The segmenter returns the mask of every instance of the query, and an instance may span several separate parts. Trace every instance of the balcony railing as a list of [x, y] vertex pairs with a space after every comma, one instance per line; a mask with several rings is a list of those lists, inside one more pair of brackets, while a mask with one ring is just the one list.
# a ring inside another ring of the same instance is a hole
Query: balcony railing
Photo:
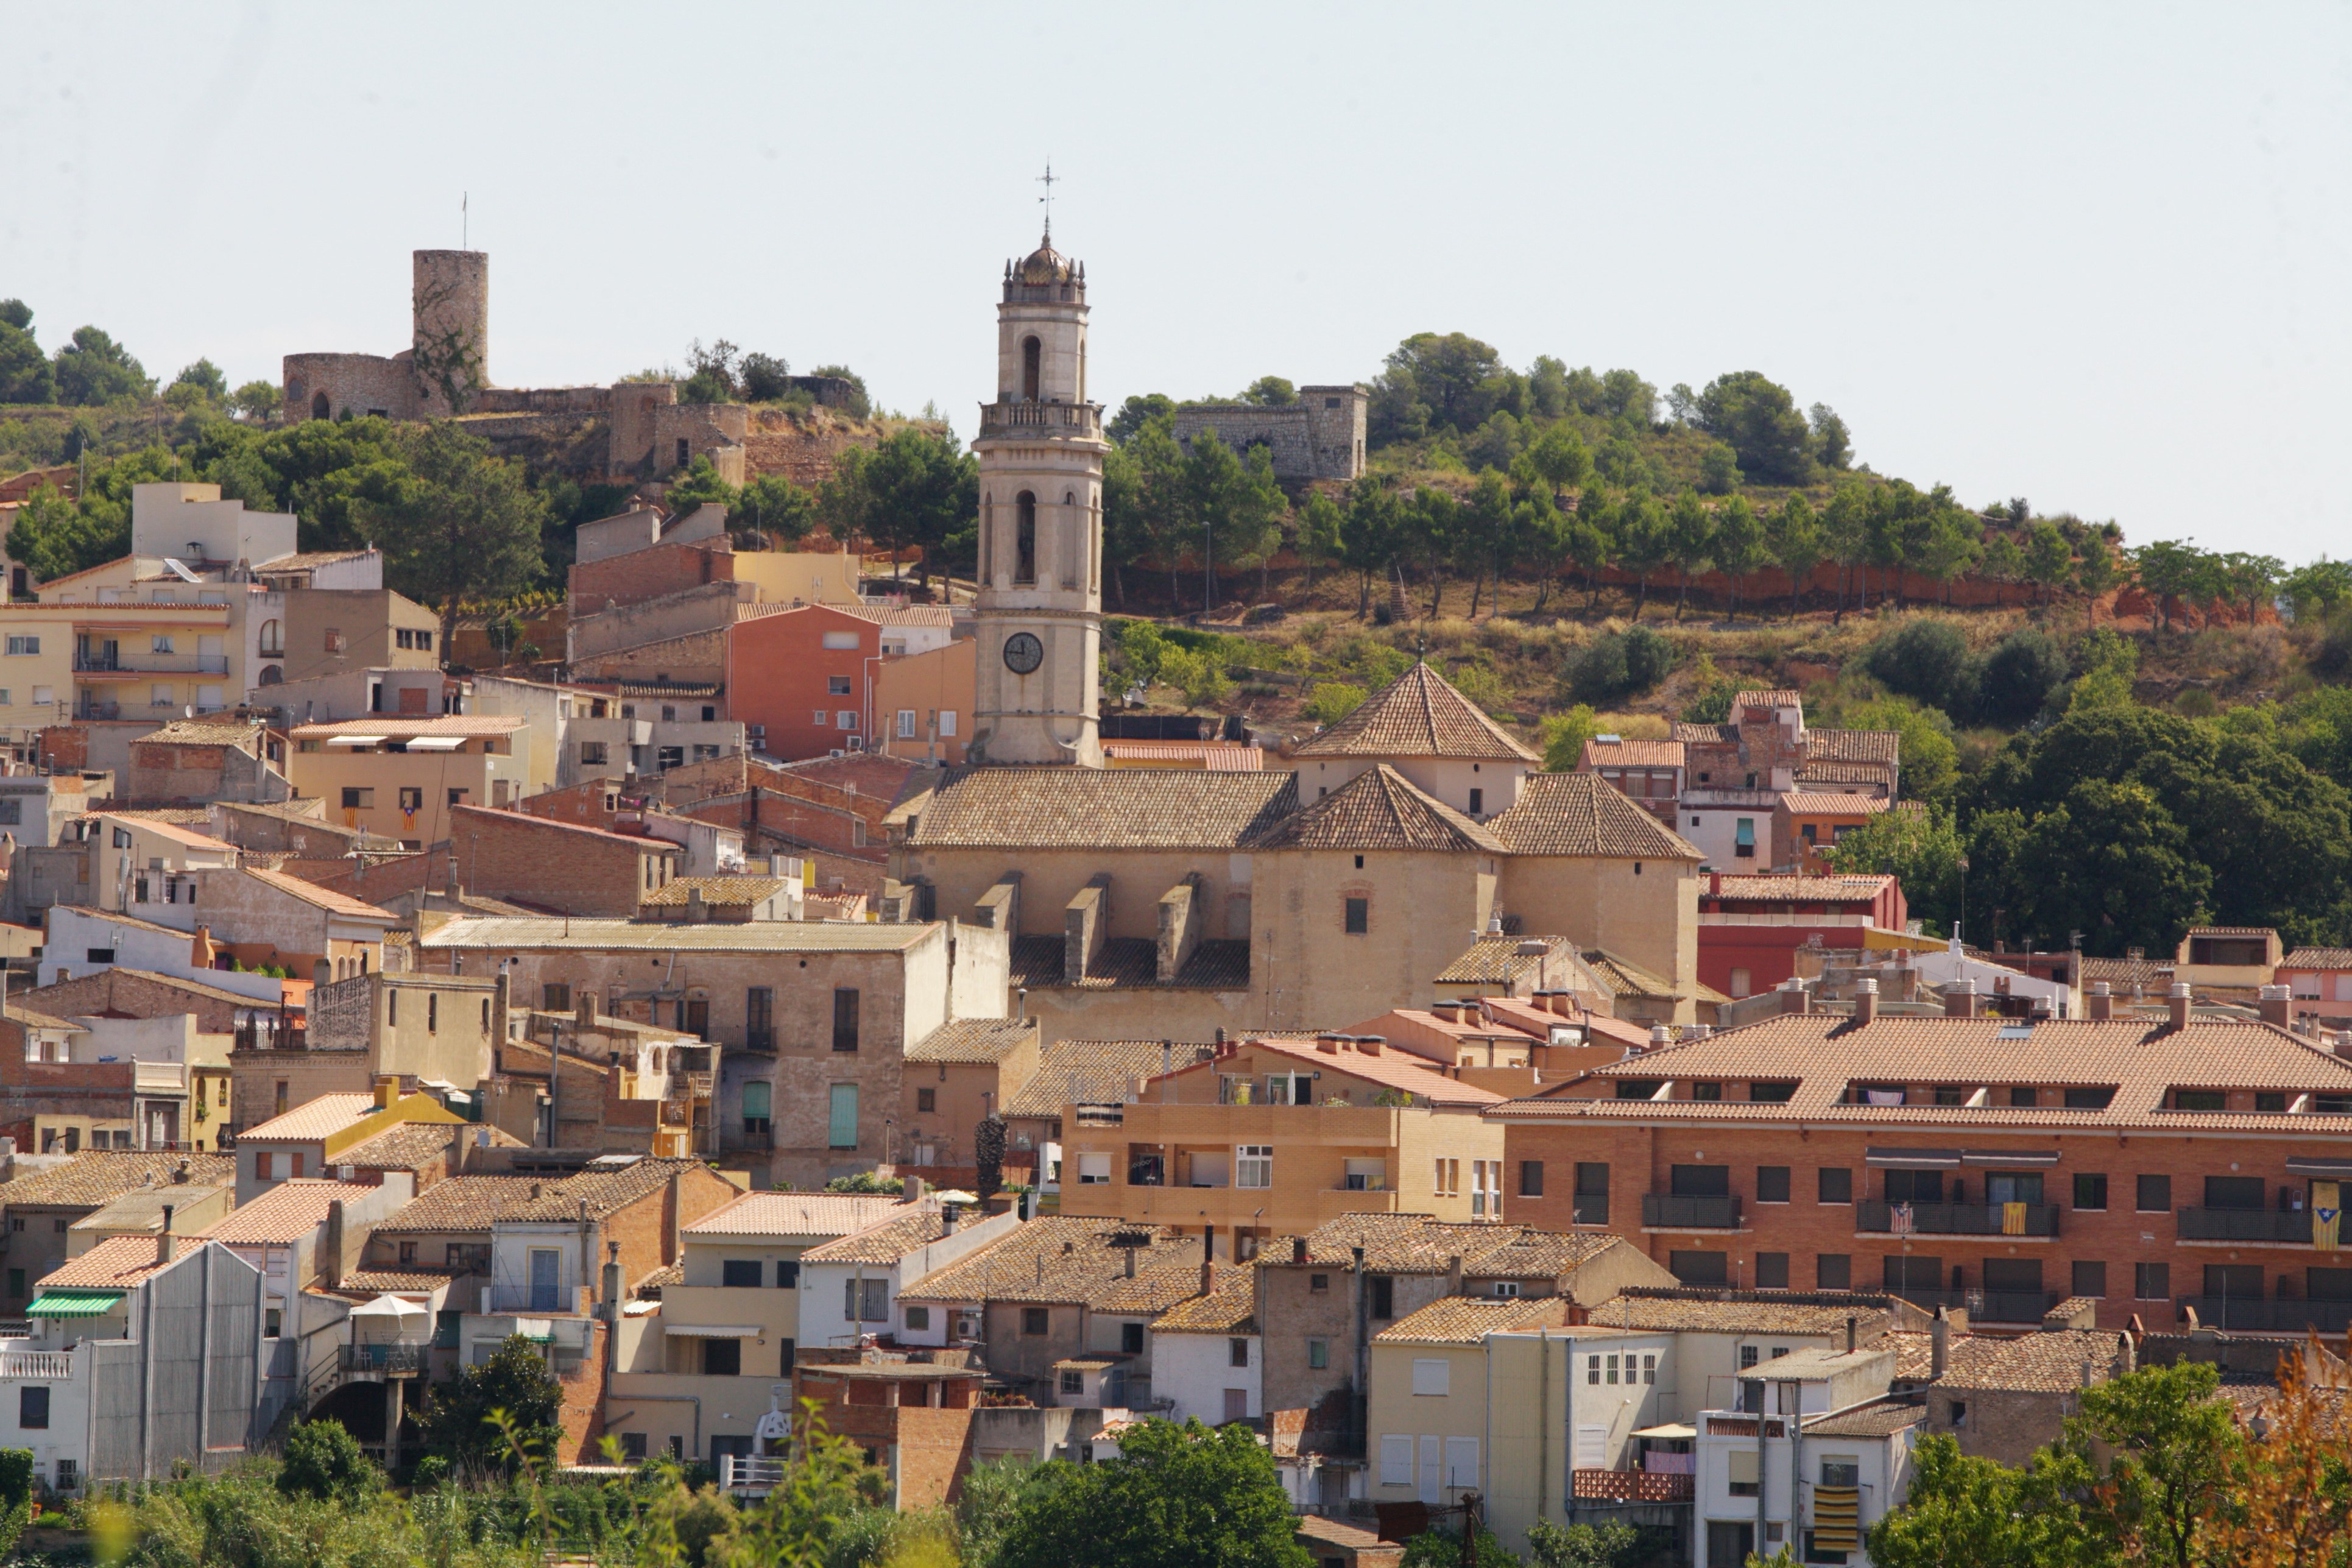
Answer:
[[2177, 1212], [2177, 1237], [2181, 1240], [2265, 1242], [2309, 1246], [2313, 1239], [2313, 1219], [2307, 1212], [2257, 1209], [2181, 1207]]
[[2201, 1324], [2239, 1331], [2303, 1333], [2309, 1330], [2332, 1335], [2352, 1331], [2352, 1300], [2287, 1300], [2209, 1296], [2181, 1297], [2181, 1305], [2194, 1309]]
[[980, 436], [1029, 431], [1097, 437], [1101, 434], [1100, 410], [1093, 405], [1006, 401], [982, 405]]
[[152, 673], [185, 674], [226, 674], [228, 666], [226, 654], [188, 654], [123, 651], [110, 656], [77, 652], [73, 667], [75, 673], [116, 673], [134, 675]]
[[361, 1343], [340, 1347], [340, 1366], [344, 1373], [378, 1373], [391, 1375], [415, 1374], [425, 1370], [426, 1346], [421, 1344], [406, 1343]]
[[753, 1027], [746, 1029], [744, 1046], [745, 1050], [765, 1054], [774, 1054], [776, 1047], [776, 1037], [772, 1027]]
[[1643, 1196], [1643, 1225], [1652, 1227], [1675, 1228], [1738, 1229], [1740, 1218], [1740, 1199], [1731, 1196], [1689, 1196], [1653, 1194]]
[[1972, 1321], [2039, 1324], [2043, 1315], [2062, 1299], [2057, 1291], [1992, 1291], [1972, 1289], [1952, 1289], [1889, 1286], [1887, 1291], [1930, 1313], [1938, 1307], [1966, 1309]]
[[73, 1374], [73, 1357], [68, 1352], [8, 1351], [0, 1352], [0, 1380], [25, 1380], [46, 1381], [70, 1379]]
[[1916, 1204], [1906, 1205], [1874, 1200], [1858, 1204], [1858, 1230], [1865, 1233], [1895, 1234], [1895, 1210], [1908, 1207], [1911, 1232], [1925, 1235], [1961, 1235], [1995, 1237], [2011, 1234], [2050, 1237], [2058, 1235], [2060, 1211], [2055, 1205], [2025, 1204], [2022, 1230], [2011, 1232], [2007, 1228], [2006, 1205]]
[[1578, 1468], [1572, 1472], [1572, 1495], [1576, 1500], [1622, 1503], [1685, 1503], [1693, 1500], [1695, 1477], [1689, 1474], [1673, 1474]]

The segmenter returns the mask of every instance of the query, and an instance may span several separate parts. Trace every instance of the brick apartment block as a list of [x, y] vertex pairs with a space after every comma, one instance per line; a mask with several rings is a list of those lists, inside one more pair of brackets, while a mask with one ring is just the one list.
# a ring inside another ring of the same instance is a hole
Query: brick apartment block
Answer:
[[2285, 1029], [2283, 994], [2263, 1003], [2275, 1022], [2192, 1019], [2185, 986], [2177, 986], [2166, 1019], [2109, 1017], [2109, 999], [2094, 992], [2088, 1019], [2053, 1022], [1973, 1016], [1880, 1017], [1866, 993], [1853, 1017], [1795, 1014], [1643, 1054], [1486, 1113], [1507, 1126], [1507, 1218], [1545, 1227], [1606, 1226], [1691, 1283], [1803, 1289], [1888, 1289], [1924, 1307], [1965, 1306], [1973, 1323], [2028, 1327], [2064, 1297], [2095, 1300], [2097, 1327], [2170, 1324], [2178, 1315], [2242, 1331], [2340, 1332], [2352, 1324], [2352, 1260], [2336, 1251], [2336, 1225], [2315, 1221], [2352, 1179], [2352, 1065]]
[[469, 893], [580, 917], [627, 918], [635, 914], [643, 897], [661, 888], [674, 876], [681, 847], [667, 840], [573, 826], [517, 812], [458, 806], [451, 811], [451, 850], [459, 884]]

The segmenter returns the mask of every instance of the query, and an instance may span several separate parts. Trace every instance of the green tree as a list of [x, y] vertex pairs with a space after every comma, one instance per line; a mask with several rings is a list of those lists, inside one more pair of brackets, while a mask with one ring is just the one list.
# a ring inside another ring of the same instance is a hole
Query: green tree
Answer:
[[1350, 682], [1321, 681], [1314, 685], [1301, 709], [1302, 715], [1319, 725], [1327, 727], [1349, 714], [1367, 700], [1368, 693], [1364, 687]]
[[1685, 387], [1677, 387], [1672, 404], [1678, 416], [1696, 427], [1730, 445], [1736, 454], [1740, 470], [1763, 483], [1797, 485], [1810, 483], [1814, 477], [1813, 436], [1790, 393], [1757, 371], [1744, 371], [1719, 376], [1695, 396]]
[[154, 395], [155, 384], [137, 360], [100, 328], [87, 325], [75, 330], [69, 343], [58, 351], [54, 372], [58, 402], [71, 405], [100, 405], [121, 397], [146, 398]]
[[1842, 622], [1849, 581], [1868, 560], [1868, 494], [1860, 481], [1850, 479], [1837, 486], [1822, 516], [1822, 536], [1825, 553], [1841, 567], [1837, 617]]
[[1578, 699], [1597, 703], [1618, 700], [1653, 688], [1665, 676], [1673, 661], [1672, 645], [1664, 637], [1638, 624], [1622, 634], [1604, 634], [1587, 647], [1567, 672], [1570, 690]]
[[1106, 426], [1106, 434], [1115, 446], [1123, 446], [1149, 424], [1168, 425], [1178, 405], [1164, 394], [1130, 395]]
[[460, 1464], [506, 1463], [511, 1456], [508, 1436], [491, 1417], [499, 1412], [512, 1429], [521, 1435], [526, 1447], [549, 1441], [557, 1431], [562, 1388], [550, 1369], [539, 1346], [520, 1334], [509, 1338], [485, 1361], [459, 1369], [451, 1380], [435, 1386], [419, 1421], [428, 1447]]
[[1305, 592], [1311, 595], [1314, 571], [1319, 565], [1333, 565], [1343, 560], [1345, 512], [1328, 492], [1318, 490], [1310, 495], [1305, 506], [1298, 511], [1296, 549], [1306, 573]]
[[2002, 607], [2006, 599], [2002, 592], [2008, 584], [2022, 580], [2024, 573], [2024, 556], [2013, 535], [2006, 531], [1996, 532], [1986, 543], [1978, 568], [1980, 574], [1996, 584], [1996, 607]]
[[230, 394], [226, 401], [231, 412], [242, 418], [257, 423], [273, 417], [282, 406], [282, 390], [277, 384], [257, 379], [239, 385]]
[[1882, 1568], [2105, 1568], [2116, 1562], [2110, 1541], [2095, 1538], [2075, 1502], [2063, 1490], [2054, 1465], [2012, 1470], [1990, 1459], [1963, 1456], [1955, 1437], [1939, 1434], [1923, 1437], [1914, 1451], [1912, 1474], [1906, 1501], [1871, 1527], [1865, 1543], [1870, 1560]]
[[1116, 1460], [1081, 1467], [1057, 1462], [1042, 1468], [1034, 1489], [1024, 1497], [995, 1554], [995, 1568], [1197, 1568], [1202, 1564], [1249, 1564], [1253, 1568], [1311, 1568], [1313, 1558], [1296, 1540], [1295, 1521], [1270, 1458], [1246, 1425], [1209, 1430], [1194, 1420], [1181, 1426], [1152, 1419], [1126, 1429]]
[[171, 384], [174, 387], [190, 387], [211, 402], [225, 403], [230, 395], [224, 373], [207, 358], [200, 358], [181, 371]]
[[20, 300], [0, 300], [0, 405], [49, 404], [55, 396], [54, 368], [39, 346], [31, 329], [32, 312]]
[[1286, 504], [1272, 471], [1270, 452], [1263, 446], [1252, 447], [1246, 461], [1229, 448], [1213, 430], [1195, 437], [1181, 466], [1178, 489], [1180, 526], [1186, 542], [1198, 548], [1202, 563], [1204, 611], [1214, 607], [1217, 563], [1221, 554], [1229, 564], [1243, 568], [1263, 565], [1280, 544], [1280, 521]]
[[[818, 518], [815, 495], [782, 474], [769, 474], [751, 479], [738, 491], [729, 519], [730, 531], [744, 542], [779, 542], [788, 547], [803, 540], [813, 530]], [[931, 563], [927, 554], [924, 565], [926, 576]]]
[[1615, 510], [1614, 550], [1622, 568], [1636, 575], [1638, 584], [1633, 619], [1637, 624], [1645, 603], [1650, 576], [1674, 558], [1675, 540], [1665, 508], [1652, 495], [1642, 493], [1628, 495]]
[[1481, 1568], [1521, 1568], [1520, 1560], [1503, 1546], [1499, 1539], [1483, 1526], [1476, 1529], [1468, 1557], [1465, 1557], [1461, 1530], [1448, 1522], [1416, 1534], [1406, 1542], [1400, 1562], [1402, 1568], [1456, 1568], [1466, 1563]]
[[326, 1420], [299, 1423], [289, 1434], [276, 1485], [281, 1493], [362, 1507], [383, 1489], [383, 1477], [367, 1458], [356, 1439], [337, 1421]]
[[1721, 442], [1713, 442], [1701, 453], [1699, 489], [1710, 495], [1729, 495], [1739, 488], [1744, 478], [1738, 467], [1737, 455], [1729, 446]]
[[1538, 480], [1551, 488], [1556, 502], [1566, 490], [1583, 485], [1591, 469], [1591, 458], [1580, 437], [1565, 424], [1553, 424], [1522, 452], [1513, 476], [1528, 482]]
[[1944, 811], [1893, 810], [1876, 815], [1860, 827], [1845, 830], [1823, 856], [1837, 871], [1852, 874], [1891, 874], [1896, 877], [1913, 915], [1948, 930], [1959, 914], [1961, 843], [1952, 815]]
[[[2339, 606], [2352, 603], [2352, 561], [2336, 561], [2325, 555], [2287, 574], [2281, 586], [2296, 623], [2328, 619]], [[4, 393], [0, 393], [0, 401], [8, 401]]]
[[129, 552], [130, 538], [127, 514], [116, 525], [95, 516], [52, 487], [45, 484], [33, 491], [18, 510], [8, 538], [9, 559], [27, 568], [35, 582], [45, 582], [123, 557]]
[[2274, 556], [2232, 551], [2220, 559], [2221, 574], [2235, 601], [2243, 604], [2249, 626], [2257, 621], [2261, 606], [2272, 598], [2287, 572], [2284, 563]]
[[1532, 1568], [1631, 1568], [1644, 1558], [1645, 1548], [1640, 1532], [1631, 1525], [1575, 1523], [1563, 1527], [1540, 1519], [1531, 1522], [1527, 1534]]
[[1685, 489], [1676, 497], [1669, 515], [1669, 558], [1677, 570], [1679, 579], [1676, 620], [1681, 621], [1686, 606], [1689, 581], [1695, 574], [1705, 572], [1712, 563], [1717, 521], [1715, 514], [1700, 501], [1695, 492]]
[[2072, 587], [2083, 595], [2086, 627], [2094, 621], [2096, 603], [2115, 584], [2117, 574], [2116, 563], [2105, 541], [2096, 537], [2086, 540], [2083, 555], [2074, 565]]
[[1984, 718], [2011, 726], [2025, 722], [2041, 711], [2052, 694], [2067, 678], [2067, 660], [2055, 641], [2041, 630], [2026, 626], [2010, 634], [1986, 657], [1978, 684], [1977, 710]]
[[1428, 616], [1433, 619], [1440, 615], [1447, 566], [1456, 554], [1463, 524], [1463, 508], [1449, 492], [1426, 485], [1418, 487], [1404, 516], [1406, 546], [1430, 577], [1432, 595]]
[[[738, 490], [719, 475], [709, 454], [697, 454], [682, 475], [673, 479], [664, 492], [663, 504], [674, 516], [685, 517], [707, 503], [731, 510], [736, 501]], [[845, 462], [854, 454], [860, 458], [866, 455], [859, 447], [844, 454]]]
[[744, 355], [738, 369], [739, 389], [743, 399], [750, 403], [772, 402], [785, 398], [792, 391], [789, 364], [784, 358], [761, 353], [751, 353]]
[[487, 444], [446, 420], [404, 431], [397, 446], [410, 470], [385, 501], [367, 501], [365, 514], [385, 552], [387, 585], [440, 610], [444, 647], [447, 647], [462, 599], [499, 599], [526, 588], [541, 571], [541, 530], [545, 500], [527, 485], [520, 466], [491, 456]]
[[1912, 619], [1878, 638], [1866, 652], [1865, 662], [1870, 673], [1893, 691], [1940, 708], [1956, 716], [1965, 716], [1973, 709], [1978, 676], [1960, 628], [1948, 620]]
[[[900, 557], [910, 549], [921, 552], [919, 577], [927, 585], [933, 558], [978, 510], [977, 460], [964, 452], [952, 434], [908, 425], [892, 432], [872, 449], [850, 447], [819, 491], [817, 510], [840, 539], [872, 539]], [[903, 567], [894, 561], [894, 577]]]
[[1588, 595], [1588, 613], [1598, 609], [1599, 573], [1610, 565], [1615, 554], [1614, 510], [1598, 484], [1587, 483], [1577, 500], [1575, 510], [1565, 517], [1561, 544], [1562, 557], [1582, 572]]
[[1928, 521], [1919, 553], [1919, 565], [1926, 574], [1943, 587], [1944, 603], [1949, 607], [1952, 584], [1979, 558], [1981, 548], [1981, 528], [1974, 517], [1959, 508], [1939, 507]]
[[1817, 402], [1808, 410], [1812, 456], [1821, 468], [1842, 471], [1850, 466], [1852, 458], [1851, 437], [1846, 422], [1826, 404]]
[[1577, 770], [1586, 742], [1601, 731], [1594, 709], [1588, 703], [1578, 703], [1562, 712], [1543, 717], [1539, 722], [1539, 737], [1546, 771], [1565, 773]]
[[2088, 779], [2077, 784], [2062, 803], [2031, 820], [2023, 847], [2023, 861], [2041, 869], [2039, 883], [2029, 890], [2026, 915], [2042, 933], [2084, 931], [2089, 951], [2109, 952], [2130, 947], [2168, 948], [2182, 929], [2205, 919], [2212, 890], [2211, 870], [2197, 859], [2190, 837], [2147, 784]]
[[1807, 581], [1827, 550], [1822, 527], [1802, 494], [1791, 494], [1767, 521], [1766, 541], [1772, 561], [1789, 574], [1790, 592], [1790, 619], [1798, 615], [1800, 596]]
[[1744, 581], [1769, 559], [1765, 526], [1745, 497], [1736, 495], [1717, 509], [1713, 552], [1717, 566], [1729, 577], [1732, 587], [1730, 613], [1736, 618]]
[[2054, 592], [2065, 582], [2073, 563], [2073, 549], [2061, 530], [2053, 523], [2045, 521], [2032, 524], [2027, 533], [2023, 554], [2024, 577], [2040, 591], [2042, 602], [2046, 605]]
[[1889, 731], [1897, 733], [1902, 788], [1906, 795], [1920, 800], [1941, 800], [1956, 783], [1958, 757], [1950, 719], [1937, 708], [1923, 707], [1905, 698], [1891, 697], [1853, 705], [1844, 715], [1848, 726], [1858, 729]]
[[2133, 681], [2138, 664], [2137, 644], [2109, 628], [2101, 628], [2085, 637], [2078, 646], [2074, 662], [2076, 673], [2068, 705], [2068, 712], [2131, 707], [2133, 703]]
[[2169, 616], [2176, 603], [2195, 594], [2201, 573], [2203, 552], [2184, 542], [2158, 540], [2131, 552], [2131, 565], [2141, 588], [2157, 598], [2159, 611], [2159, 631], [2169, 631]]
[[1525, 390], [1516, 375], [1505, 369], [1495, 348], [1465, 334], [1424, 332], [1407, 338], [1387, 357], [1383, 372], [1372, 382], [1368, 408], [1369, 440], [1375, 447], [1417, 437], [1434, 427], [1465, 433], [1477, 428], [1497, 406], [1510, 404], [1515, 384], [1521, 399]]
[[1512, 508], [1508, 487], [1502, 472], [1490, 467], [1479, 476], [1463, 510], [1455, 541], [1462, 562], [1473, 570], [1474, 590], [1469, 616], [1476, 619], [1483, 588], [1489, 575], [1495, 576], [1499, 600], [1501, 567], [1511, 557]]
[[1262, 406], [1284, 406], [1297, 404], [1298, 399], [1297, 389], [1293, 383], [1278, 375], [1266, 375], [1259, 378], [1242, 393], [1239, 402]]
[[0, 1448], [0, 1558], [12, 1554], [30, 1520], [36, 1479], [36, 1456], [32, 1450], [22, 1448]]
[[873, 411], [869, 392], [864, 378], [845, 364], [835, 363], [817, 366], [810, 374], [814, 377], [842, 380], [849, 384], [850, 390], [845, 402], [841, 406], [841, 411], [852, 418], [862, 420], [868, 418]]
[[2165, 1366], [2147, 1368], [2082, 1390], [2080, 1414], [2069, 1419], [2064, 1444], [2088, 1467], [2105, 1455], [2105, 1474], [2090, 1491], [2086, 1509], [2095, 1534], [2109, 1534], [2120, 1542], [2130, 1560], [2182, 1568], [2195, 1568], [2208, 1560], [2198, 1547], [2206, 1522], [2228, 1512], [2230, 1474], [2243, 1438], [2227, 1403], [2215, 1397], [2220, 1373], [2210, 1363], [2182, 1361]]

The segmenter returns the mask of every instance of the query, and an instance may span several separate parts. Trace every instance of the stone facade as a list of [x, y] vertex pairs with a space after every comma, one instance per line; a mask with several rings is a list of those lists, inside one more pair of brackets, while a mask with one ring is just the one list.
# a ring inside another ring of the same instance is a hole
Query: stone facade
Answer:
[[1267, 447], [1276, 479], [1292, 484], [1318, 480], [1352, 480], [1364, 471], [1368, 396], [1354, 385], [1311, 385], [1299, 388], [1297, 402], [1273, 407], [1234, 404], [1200, 404], [1179, 408], [1173, 418], [1173, 434], [1188, 451], [1195, 437], [1211, 431], [1246, 459], [1251, 447]]

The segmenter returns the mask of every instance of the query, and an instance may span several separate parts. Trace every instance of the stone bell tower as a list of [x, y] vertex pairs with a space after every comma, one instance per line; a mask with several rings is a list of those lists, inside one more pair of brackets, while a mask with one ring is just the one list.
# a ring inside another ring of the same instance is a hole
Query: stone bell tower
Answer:
[[999, 310], [999, 388], [996, 401], [983, 405], [974, 449], [980, 468], [975, 730], [969, 755], [986, 763], [1102, 765], [1098, 729], [1103, 438], [1100, 405], [1087, 401], [1086, 283], [1083, 267], [1052, 249], [1049, 231], [1034, 254], [1006, 266]]

